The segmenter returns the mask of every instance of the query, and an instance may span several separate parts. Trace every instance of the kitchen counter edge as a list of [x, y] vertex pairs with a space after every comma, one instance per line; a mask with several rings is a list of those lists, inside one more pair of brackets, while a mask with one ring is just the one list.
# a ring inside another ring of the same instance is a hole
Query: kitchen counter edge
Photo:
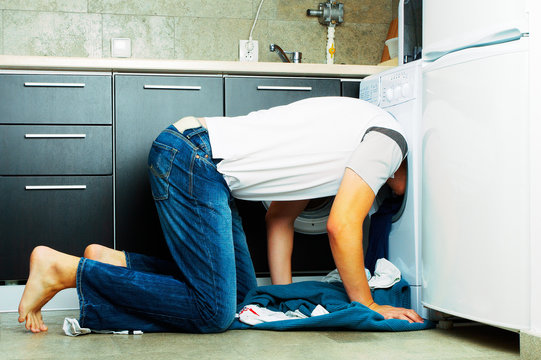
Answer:
[[198, 60], [127, 59], [113, 58], [90, 58], [34, 56], [0, 55], [0, 70], [87, 71], [162, 73], [186, 73], [232, 75], [316, 76], [323, 77], [358, 78], [374, 74], [393, 67], [388, 66], [368, 65], [334, 65], [305, 63], [297, 64], [291, 63], [220, 61]]

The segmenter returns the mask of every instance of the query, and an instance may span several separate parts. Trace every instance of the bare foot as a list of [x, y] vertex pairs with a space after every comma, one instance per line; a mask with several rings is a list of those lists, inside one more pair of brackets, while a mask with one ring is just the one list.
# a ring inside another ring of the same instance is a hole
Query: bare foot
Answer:
[[116, 250], [97, 244], [93, 244], [88, 246], [85, 250], [84, 255], [85, 258], [117, 266], [126, 267], [126, 257], [124, 252]]
[[33, 251], [30, 257], [30, 274], [19, 305], [19, 316], [18, 321], [21, 323], [26, 321], [25, 328], [35, 333], [47, 330], [47, 327], [43, 322], [41, 314], [41, 308], [61, 290], [71, 287], [75, 287], [76, 279], [76, 274], [79, 258], [65, 254], [44, 246], [38, 246]]

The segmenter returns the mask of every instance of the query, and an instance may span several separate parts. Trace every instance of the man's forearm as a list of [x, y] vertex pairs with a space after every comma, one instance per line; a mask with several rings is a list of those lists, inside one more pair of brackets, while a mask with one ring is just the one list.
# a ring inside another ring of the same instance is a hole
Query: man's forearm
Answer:
[[362, 242], [362, 233], [355, 236], [344, 234], [329, 234], [331, 247], [334, 259], [345, 288], [351, 301], [356, 301], [366, 306], [370, 306], [374, 302], [370, 290], [364, 269], [364, 262]]

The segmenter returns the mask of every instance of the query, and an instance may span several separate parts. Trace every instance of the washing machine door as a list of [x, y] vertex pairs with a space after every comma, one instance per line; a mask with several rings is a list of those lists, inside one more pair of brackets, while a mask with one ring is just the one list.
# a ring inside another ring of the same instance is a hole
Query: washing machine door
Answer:
[[[308, 235], [318, 235], [327, 233], [326, 227], [331, 208], [334, 200], [334, 196], [329, 197], [319, 198], [310, 200], [306, 208], [297, 218], [294, 223], [294, 228], [296, 232]], [[270, 205], [271, 201], [264, 201], [263, 204], [267, 210]]]

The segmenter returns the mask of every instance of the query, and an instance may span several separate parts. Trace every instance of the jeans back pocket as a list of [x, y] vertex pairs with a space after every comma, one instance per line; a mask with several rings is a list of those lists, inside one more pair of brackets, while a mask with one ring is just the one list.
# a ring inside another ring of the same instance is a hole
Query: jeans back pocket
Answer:
[[149, 154], [148, 162], [148, 166], [151, 189], [154, 200], [164, 200], [168, 198], [169, 194], [169, 177], [171, 172], [173, 161], [177, 152], [177, 150], [169, 146], [160, 143], [156, 141], [154, 141]]

